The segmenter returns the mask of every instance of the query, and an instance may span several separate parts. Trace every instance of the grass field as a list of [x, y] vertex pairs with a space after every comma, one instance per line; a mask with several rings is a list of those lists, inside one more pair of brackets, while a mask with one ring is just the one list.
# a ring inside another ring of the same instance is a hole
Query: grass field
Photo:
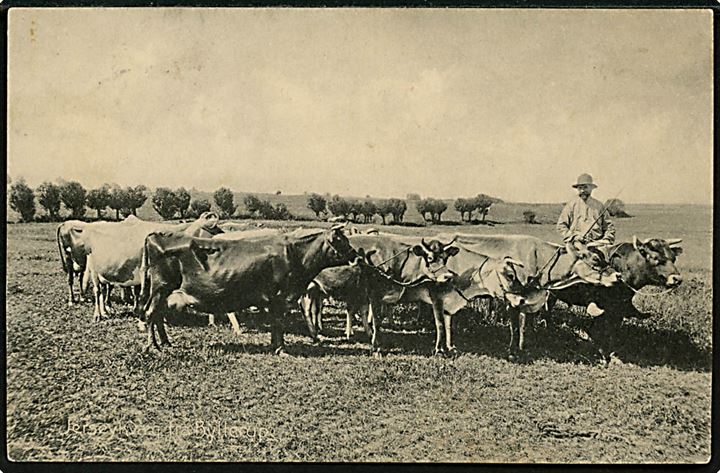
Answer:
[[[11, 460], [370, 461], [536, 462], [706, 462], [710, 452], [712, 288], [711, 267], [711, 208], [638, 206], [627, 209], [635, 217], [616, 221], [619, 239], [656, 236], [684, 238], [684, 253], [677, 262], [686, 280], [678, 290], [658, 297], [636, 297], [636, 306], [655, 315], [645, 321], [625, 321], [614, 347], [623, 361], [601, 368], [592, 348], [565, 326], [586, 327], [589, 321], [561, 308], [552, 315], [558, 322], [535, 327], [529, 350], [533, 362], [513, 364], [504, 358], [509, 331], [502, 321], [471, 313], [457, 317], [457, 345], [464, 354], [454, 359], [430, 357], [435, 333], [412, 320], [415, 312], [403, 306], [396, 310], [383, 339], [389, 355], [375, 360], [360, 329], [352, 342], [343, 341], [339, 310], [332, 311], [327, 340], [313, 346], [297, 313], [289, 323], [288, 358], [271, 355], [269, 328], [261, 316], [241, 316], [242, 336], [233, 335], [227, 324], [208, 329], [205, 316], [181, 317], [167, 329], [174, 347], [143, 354], [144, 339], [124, 305], [108, 320], [93, 324], [90, 303], [68, 309], [52, 224], [8, 224], [7, 299], [7, 446]], [[505, 223], [494, 226], [387, 227], [394, 232], [429, 234], [452, 231], [532, 234], [555, 240], [552, 225]], [[514, 212], [509, 204], [498, 204], [488, 217], [498, 221]], [[553, 205], [538, 211], [542, 221], [552, 222]]]

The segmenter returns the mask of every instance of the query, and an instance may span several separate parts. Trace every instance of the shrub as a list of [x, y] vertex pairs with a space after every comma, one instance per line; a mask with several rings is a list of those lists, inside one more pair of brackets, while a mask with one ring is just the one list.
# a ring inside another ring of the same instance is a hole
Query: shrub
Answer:
[[536, 219], [536, 215], [534, 211], [528, 210], [527, 210], [523, 212], [523, 219], [525, 223], [532, 224], [539, 224], [539, 223]]
[[176, 203], [178, 210], [181, 219], [185, 218], [191, 201], [191, 194], [183, 187], [181, 187], [174, 191], [176, 198]]
[[189, 208], [188, 215], [194, 218], [198, 218], [202, 213], [211, 211], [211, 204], [208, 200], [202, 199], [198, 200], [193, 200], [190, 204]]
[[234, 214], [237, 208], [237, 207], [234, 203], [234, 197], [232, 192], [229, 188], [221, 187], [214, 192], [213, 197], [216, 204], [219, 209], [221, 214], [221, 218], [228, 218]]

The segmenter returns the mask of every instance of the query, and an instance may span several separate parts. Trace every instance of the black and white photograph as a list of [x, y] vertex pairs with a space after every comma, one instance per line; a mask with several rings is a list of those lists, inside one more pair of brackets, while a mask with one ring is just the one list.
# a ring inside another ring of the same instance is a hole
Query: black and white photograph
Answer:
[[713, 322], [713, 11], [708, 8], [158, 8], [11, 8], [7, 9], [6, 407], [6, 467], [18, 462], [286, 462], [534, 464], [706, 464], [711, 461]]

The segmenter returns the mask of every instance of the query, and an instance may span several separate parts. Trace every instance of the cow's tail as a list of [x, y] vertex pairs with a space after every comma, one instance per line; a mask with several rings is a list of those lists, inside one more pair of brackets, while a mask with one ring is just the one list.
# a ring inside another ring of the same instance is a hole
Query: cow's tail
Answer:
[[92, 272], [91, 267], [93, 266], [92, 259], [92, 254], [89, 254], [87, 257], [86, 265], [83, 276], [81, 287], [82, 293], [80, 294], [85, 294], [87, 290], [89, 282], [92, 276]]
[[141, 282], [138, 306], [144, 309], [149, 297], [150, 286], [149, 257], [149, 239], [155, 233], [151, 233], [146, 236], [143, 247], [142, 254], [140, 272], [140, 282]]
[[68, 274], [68, 263], [66, 260], [66, 254], [61, 241], [61, 232], [62, 224], [57, 227], [56, 237], [61, 260], [63, 271]]

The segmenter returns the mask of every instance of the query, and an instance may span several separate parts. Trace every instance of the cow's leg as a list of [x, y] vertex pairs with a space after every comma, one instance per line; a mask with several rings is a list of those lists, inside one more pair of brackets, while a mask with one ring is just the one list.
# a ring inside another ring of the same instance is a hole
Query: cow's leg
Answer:
[[371, 345], [373, 354], [374, 357], [378, 358], [382, 357], [382, 355], [379, 343], [380, 325], [382, 306], [380, 302], [371, 302], [369, 305], [369, 318], [371, 319], [372, 327]]
[[369, 306], [361, 307], [359, 311], [364, 329], [369, 338], [372, 338], [372, 330], [370, 324]]
[[72, 270], [72, 268], [68, 268], [68, 290], [69, 288], [68, 297], [68, 306], [71, 307], [73, 306], [75, 301], [73, 287], [74, 278], [74, 274]]
[[[78, 271], [78, 287], [79, 297], [78, 301], [80, 302], [84, 302], [85, 301], [83, 288], [83, 281], [85, 276], [84, 274], [84, 270], [80, 271]], [[71, 290], [72, 292], [72, 287]]]
[[508, 348], [508, 351], [511, 356], [516, 352], [515, 348], [516, 344], [519, 339], [519, 320], [519, 311], [511, 308], [507, 311], [508, 315], [510, 332], [510, 340]]
[[436, 339], [434, 352], [435, 356], [444, 352], [444, 347], [442, 341], [444, 329], [443, 321], [442, 304], [437, 302], [438, 301], [433, 301], [432, 308], [435, 323], [436, 331]]
[[314, 283], [311, 283], [308, 287], [307, 292], [300, 297], [299, 304], [305, 321], [309, 331], [310, 335], [314, 342], [319, 342], [319, 338], [317, 322], [317, 300], [318, 295], [314, 289]]
[[147, 339], [147, 343], [145, 347], [146, 352], [154, 346], [158, 349], [161, 348], [155, 337], [155, 326], [158, 325], [158, 319], [162, 322], [162, 312], [161, 307], [164, 303], [162, 294], [157, 293], [150, 302], [145, 312]]
[[518, 349], [521, 353], [524, 349], [525, 342], [526, 320], [526, 314], [523, 312], [519, 312], [518, 317], [518, 326], [519, 332], [518, 345]]
[[215, 318], [214, 314], [209, 314], [208, 317], [208, 326], [210, 327], [214, 327], [215, 325]]
[[347, 340], [351, 339], [353, 335], [353, 326], [352, 328], [354, 316], [355, 311], [351, 309], [351, 305], [350, 307], [349, 303], [346, 312], [346, 326], [345, 335]]
[[444, 319], [445, 331], [446, 343], [446, 347], [449, 353], [457, 353], [457, 350], [452, 341], [452, 315], [446, 313], [443, 315]]
[[95, 322], [99, 321], [102, 315], [100, 307], [101, 307], [101, 292], [102, 292], [97, 283], [93, 281], [92, 287], [93, 293], [93, 299], [94, 311], [93, 318]]
[[131, 289], [131, 293], [133, 306], [132, 310], [134, 314], [138, 314], [140, 310], [140, 298], [141, 286], [133, 286]]
[[237, 319], [236, 312], [229, 312], [227, 315], [232, 327], [233, 333], [236, 335], [240, 335], [241, 331]]
[[271, 347], [274, 351], [275, 354], [286, 354], [284, 343], [283, 323], [286, 313], [287, 308], [284, 301], [272, 301], [269, 306], [269, 310], [271, 319]]

